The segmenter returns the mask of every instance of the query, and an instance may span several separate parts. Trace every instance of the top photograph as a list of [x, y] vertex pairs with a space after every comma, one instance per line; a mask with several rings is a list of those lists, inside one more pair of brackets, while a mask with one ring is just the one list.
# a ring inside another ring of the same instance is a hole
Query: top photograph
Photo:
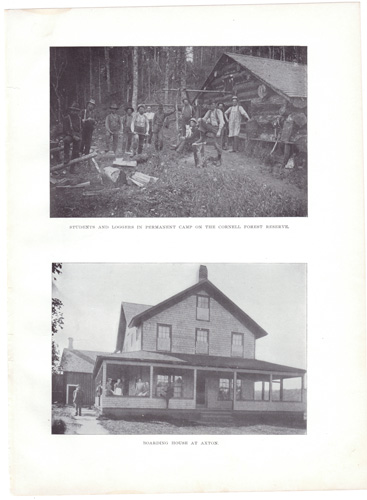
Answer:
[[308, 217], [307, 106], [307, 46], [136, 46], [110, 47], [50, 47], [50, 217], [55, 218], [109, 217], [113, 218], [228, 217]]

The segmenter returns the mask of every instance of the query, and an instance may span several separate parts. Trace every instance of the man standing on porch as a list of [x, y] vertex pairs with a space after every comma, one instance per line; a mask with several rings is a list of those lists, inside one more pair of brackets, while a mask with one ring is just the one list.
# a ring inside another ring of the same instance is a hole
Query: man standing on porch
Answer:
[[84, 398], [84, 393], [80, 385], [78, 383], [77, 387], [73, 393], [73, 402], [75, 406], [75, 416], [81, 416], [81, 410]]

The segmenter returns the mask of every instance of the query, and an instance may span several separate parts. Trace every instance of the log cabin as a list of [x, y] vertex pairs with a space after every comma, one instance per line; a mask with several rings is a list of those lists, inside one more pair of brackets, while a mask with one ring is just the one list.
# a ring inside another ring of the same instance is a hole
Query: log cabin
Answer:
[[239, 101], [250, 117], [250, 121], [242, 123], [240, 137], [243, 141], [248, 140], [249, 145], [258, 142], [263, 144], [270, 143], [272, 149], [276, 144], [281, 147], [285, 162], [293, 151], [307, 153], [307, 66], [302, 64], [240, 54], [225, 52], [219, 59], [203, 84], [199, 93], [190, 96], [191, 100], [198, 106], [198, 115], [202, 116], [208, 107], [208, 101], [223, 102], [227, 110], [231, 103], [232, 95], [237, 95]]
[[[274, 421], [278, 418], [303, 421], [306, 409], [306, 393], [304, 383], [305, 370], [256, 359], [256, 342], [269, 334], [209, 280], [206, 266], [200, 266], [198, 282], [188, 288], [153, 306], [126, 303], [122, 302], [115, 353], [98, 353], [93, 370], [94, 387], [103, 387], [103, 394], [94, 401], [99, 414], [114, 417], [156, 415], [169, 413], [174, 417], [210, 422], [218, 418], [229, 422], [233, 419], [253, 418]], [[117, 394], [112, 389], [119, 379], [121, 388]], [[171, 397], [166, 398], [169, 388]]]

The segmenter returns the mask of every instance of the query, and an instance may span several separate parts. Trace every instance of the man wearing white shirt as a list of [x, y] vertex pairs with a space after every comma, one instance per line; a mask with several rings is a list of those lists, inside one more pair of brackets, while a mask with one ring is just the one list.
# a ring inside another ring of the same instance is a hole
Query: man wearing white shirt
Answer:
[[[222, 136], [223, 128], [225, 123], [223, 113], [218, 107], [217, 109], [215, 102], [209, 102], [210, 107], [206, 114], [205, 114], [203, 118], [198, 120], [200, 132], [205, 136], [208, 133], [213, 133], [215, 136], [215, 143], [214, 145], [217, 151], [216, 165], [219, 166], [223, 163], [221, 162], [222, 152]], [[200, 140], [203, 141], [203, 138]]]

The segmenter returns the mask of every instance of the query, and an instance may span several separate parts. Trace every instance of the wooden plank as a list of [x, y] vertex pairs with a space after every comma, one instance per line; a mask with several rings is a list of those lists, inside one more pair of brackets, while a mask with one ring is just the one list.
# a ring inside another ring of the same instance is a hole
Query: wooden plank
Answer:
[[84, 161], [88, 160], [97, 156], [97, 153], [91, 153], [91, 154], [80, 157], [70, 161], [69, 163], [65, 164], [60, 164], [50, 168], [51, 172], [59, 170], [64, 168], [68, 168], [69, 166], [74, 165], [83, 161]]

